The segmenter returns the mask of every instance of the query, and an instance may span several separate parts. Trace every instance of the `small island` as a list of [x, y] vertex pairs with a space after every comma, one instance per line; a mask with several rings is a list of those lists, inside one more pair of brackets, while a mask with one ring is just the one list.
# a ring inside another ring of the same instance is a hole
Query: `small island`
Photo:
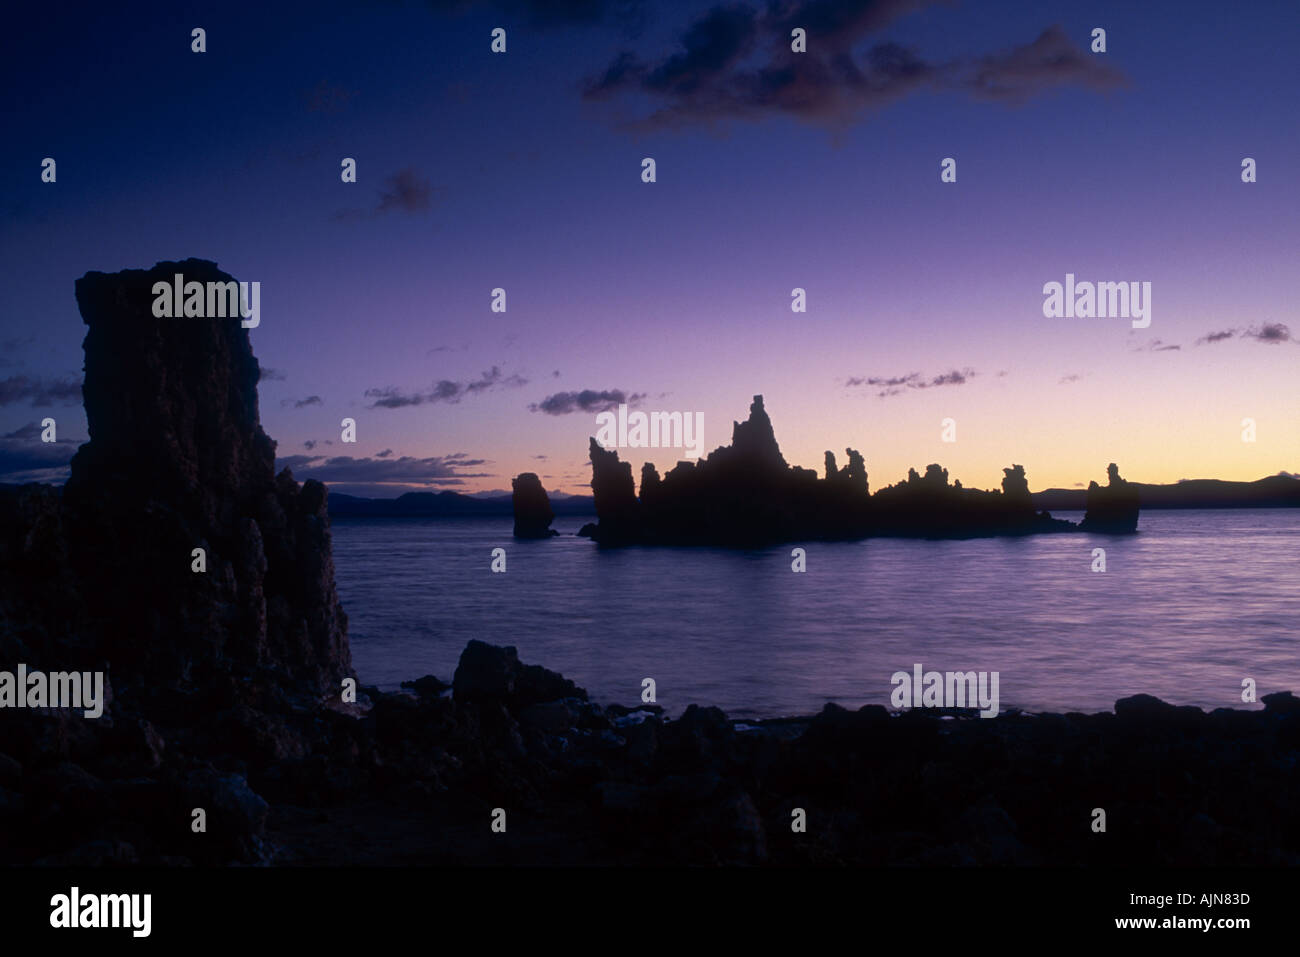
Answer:
[[864, 458], [856, 449], [846, 449], [847, 464], [840, 469], [832, 452], [825, 452], [825, 475], [787, 463], [781, 453], [761, 395], [755, 395], [747, 421], [734, 423], [732, 442], [697, 462], [681, 461], [662, 478], [651, 463], [643, 464], [638, 497], [630, 464], [591, 438], [592, 487], [598, 522], [585, 525], [579, 533], [603, 545], [639, 544], [749, 546], [813, 540], [856, 540], [871, 537], [963, 538], [1073, 532], [1135, 533], [1140, 499], [1135, 486], [1120, 477], [1116, 464], [1110, 464], [1108, 486], [1091, 483], [1082, 524], [1058, 519], [1034, 507], [1023, 466], [1006, 467], [1001, 490], [964, 489], [959, 481], [949, 484], [948, 471], [931, 463], [923, 475], [911, 469], [906, 480], [870, 493]]

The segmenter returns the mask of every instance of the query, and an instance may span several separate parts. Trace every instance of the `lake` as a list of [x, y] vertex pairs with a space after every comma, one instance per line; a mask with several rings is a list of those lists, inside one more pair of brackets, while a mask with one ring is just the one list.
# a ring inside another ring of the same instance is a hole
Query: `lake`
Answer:
[[[516, 645], [522, 660], [562, 672], [603, 703], [637, 704], [645, 676], [655, 678], [658, 704], [677, 715], [690, 703], [719, 706], [734, 718], [813, 714], [830, 700], [852, 709], [866, 703], [889, 704], [891, 674], [922, 664], [927, 671], [998, 671], [1001, 707], [1035, 711], [1109, 711], [1117, 698], [1141, 692], [1202, 708], [1241, 707], [1242, 679], [1254, 678], [1259, 694], [1300, 688], [1300, 509], [1143, 511], [1137, 536], [1070, 534], [954, 541], [875, 539], [854, 543], [807, 543], [807, 573], [791, 572], [791, 545], [749, 550], [635, 547], [608, 551], [572, 534], [590, 518], [559, 517], [553, 525], [564, 534], [551, 540], [515, 542], [510, 518], [336, 520], [333, 529], [338, 589], [350, 620], [351, 652], [361, 682], [386, 689], [431, 672], [447, 682], [468, 639]], [[490, 572], [491, 549], [507, 549], [506, 573]], [[1094, 548], [1105, 548], [1106, 572], [1092, 572]]]

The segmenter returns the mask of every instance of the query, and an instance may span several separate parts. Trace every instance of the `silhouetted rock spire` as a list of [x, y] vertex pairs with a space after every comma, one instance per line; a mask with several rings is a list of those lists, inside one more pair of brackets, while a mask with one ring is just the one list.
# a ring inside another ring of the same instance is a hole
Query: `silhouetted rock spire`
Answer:
[[1080, 526], [1084, 531], [1110, 533], [1130, 533], [1136, 531], [1140, 507], [1140, 496], [1137, 487], [1122, 478], [1115, 463], [1109, 463], [1107, 471], [1109, 484], [1103, 488], [1094, 481], [1089, 483], [1085, 516]]
[[548, 538], [559, 533], [549, 527], [555, 516], [547, 494], [537, 474], [526, 471], [512, 480], [514, 521], [514, 537], [522, 539]]
[[749, 417], [745, 423], [734, 422], [731, 454], [738, 461], [742, 461], [761, 469], [770, 468], [786, 469], [787, 465], [779, 450], [770, 418], [764, 408], [762, 395], [755, 395], [751, 404]]
[[782, 456], [761, 395], [755, 395], [747, 421], [734, 423], [732, 446], [718, 448], [700, 462], [681, 461], [661, 479], [649, 462], [642, 469], [642, 495], [636, 499], [630, 465], [591, 439], [592, 483], [599, 522], [581, 530], [603, 544], [649, 543], [750, 545], [798, 540], [863, 538], [871, 535], [957, 537], [1075, 531], [1080, 527], [1035, 510], [1023, 465], [1005, 469], [1001, 493], [964, 489], [959, 482], [949, 485], [949, 471], [933, 462], [922, 475], [910, 468], [906, 481], [870, 494], [865, 457], [855, 449], [846, 448], [847, 465], [839, 470], [833, 452], [825, 452], [825, 478], [810, 470], [789, 466]]
[[[76, 297], [86, 327], [84, 398], [90, 440], [75, 454], [63, 496], [64, 530], [94, 639], [111, 665], [115, 683], [145, 689], [205, 687], [260, 674], [285, 691], [316, 696], [339, 691], [341, 677], [352, 673], [345, 616], [336, 595], [325, 487], [312, 480], [300, 486], [288, 471], [274, 473], [275, 444], [260, 427], [257, 392], [259, 367], [239, 318], [157, 318], [152, 314], [153, 284], [182, 274], [187, 282], [234, 282], [209, 261], [191, 259], [111, 274], [90, 272], [76, 282]], [[195, 549], [201, 549], [206, 571], [193, 571]]]

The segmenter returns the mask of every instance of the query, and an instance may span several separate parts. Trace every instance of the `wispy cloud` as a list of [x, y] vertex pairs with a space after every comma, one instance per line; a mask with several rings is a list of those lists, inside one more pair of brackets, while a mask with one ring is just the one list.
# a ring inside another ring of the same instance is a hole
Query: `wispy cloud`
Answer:
[[411, 166], [385, 177], [374, 206], [368, 209], [345, 209], [335, 214], [334, 218], [339, 221], [357, 221], [382, 216], [392, 212], [402, 212], [414, 214], [428, 211], [443, 192]]
[[491, 477], [491, 473], [471, 470], [486, 464], [486, 460], [464, 457], [454, 458], [449, 456], [417, 457], [408, 456], [392, 457], [390, 449], [387, 454], [369, 457], [297, 455], [277, 459], [276, 469], [290, 468], [298, 479], [313, 478], [325, 483], [374, 486], [399, 486], [413, 488], [463, 485], [466, 479]]
[[32, 482], [61, 483], [67, 479], [71, 460], [82, 440], [67, 438], [48, 443], [41, 441], [42, 427], [34, 421], [0, 437], [0, 483], [18, 484]]
[[969, 367], [961, 370], [955, 370], [927, 377], [915, 372], [896, 376], [868, 376], [850, 377], [843, 383], [850, 388], [868, 387], [879, 388], [877, 396], [882, 398], [898, 395], [910, 390], [920, 390], [944, 386], [962, 385], [979, 374]]
[[1160, 352], [1165, 351], [1177, 351], [1181, 350], [1181, 345], [1165, 343], [1162, 339], [1154, 338], [1132, 347], [1131, 351], [1137, 352], [1146, 351]]
[[1229, 330], [1212, 332], [1196, 340], [1196, 345], [1207, 344], [1211, 344], [1227, 340], [1235, 337], [1237, 330]]
[[1286, 323], [1263, 323], [1262, 324], [1244, 329], [1236, 328], [1212, 332], [1196, 340], [1197, 345], [1212, 344], [1235, 338], [1255, 341], [1267, 344], [1279, 344], [1289, 342], [1300, 342], [1294, 337]]
[[1297, 341], [1293, 338], [1288, 326], [1281, 323], [1270, 323], [1246, 330], [1244, 337], [1268, 344], [1276, 344]]
[[455, 404], [467, 397], [499, 388], [518, 388], [527, 384], [527, 380], [516, 374], [505, 376], [499, 367], [494, 366], [489, 370], [485, 371], [478, 379], [464, 382], [449, 380], [441, 380], [433, 384], [429, 390], [420, 392], [406, 392], [393, 386], [368, 389], [364, 393], [366, 397], [374, 400], [369, 408], [398, 408], [443, 402]]
[[[1044, 29], [1035, 40], [975, 58], [931, 62], [913, 49], [891, 42], [871, 42], [873, 36], [901, 17], [937, 4], [938, 0], [799, 0], [757, 7], [741, 4], [719, 4], [696, 18], [680, 34], [675, 51], [648, 59], [624, 49], [584, 84], [583, 96], [590, 101], [624, 97], [646, 99], [656, 105], [650, 113], [633, 120], [631, 125], [652, 128], [781, 115], [840, 128], [869, 112], [921, 91], [953, 92], [980, 100], [1020, 104], [1043, 92], [1066, 85], [1104, 91], [1125, 85], [1127, 79], [1103, 58], [1091, 56], [1056, 25]], [[791, 30], [806, 29], [807, 52], [791, 51]]]
[[25, 375], [17, 375], [0, 380], [0, 406], [13, 405], [26, 403], [33, 407], [80, 404], [82, 400], [81, 380], [70, 377], [55, 379], [32, 378]]
[[622, 404], [636, 406], [646, 397], [646, 393], [628, 393], [621, 389], [599, 390], [584, 389], [579, 391], [570, 391], [555, 393], [529, 405], [530, 411], [556, 416], [571, 414], [576, 412], [596, 413], [613, 409]]

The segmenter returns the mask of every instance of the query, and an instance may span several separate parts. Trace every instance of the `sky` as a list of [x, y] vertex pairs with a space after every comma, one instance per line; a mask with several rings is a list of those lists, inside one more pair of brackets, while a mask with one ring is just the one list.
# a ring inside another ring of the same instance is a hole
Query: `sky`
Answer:
[[[197, 256], [261, 287], [261, 323], [249, 334], [262, 367], [261, 416], [282, 464], [352, 494], [509, 489], [512, 475], [534, 470], [551, 492], [589, 492], [588, 442], [600, 411], [616, 406], [700, 415], [706, 451], [727, 443], [755, 394], [762, 394], [787, 462], [821, 471], [824, 450], [862, 450], [874, 489], [938, 461], [967, 487], [998, 488], [1004, 466], [1024, 464], [1032, 489], [1102, 483], [1112, 460], [1130, 481], [1249, 480], [1300, 468], [1300, 324], [1294, 288], [1300, 244], [1300, 7], [1294, 3], [1124, 2], [849, 0], [654, 4], [623, 0], [438, 0], [269, 10], [259, 4], [133, 4], [128, 12], [57, 4], [19, 9], [0, 43], [5, 146], [0, 151], [0, 255], [8, 297], [0, 337], [0, 482], [60, 481], [87, 428], [80, 402], [83, 327], [72, 292], [77, 277]], [[1044, 316], [1045, 283], [1076, 281], [1151, 283], [1151, 321]], [[620, 455], [668, 470], [684, 451], [632, 448]], [[39, 442], [39, 421], [56, 418], [59, 443]], [[791, 51], [791, 28], [806, 30], [807, 52]], [[356, 159], [357, 182], [341, 181], [342, 158]], [[342, 442], [341, 419], [356, 420], [356, 444]], [[941, 181], [941, 160], [956, 159], [956, 182]], [[43, 158], [56, 159], [56, 182], [41, 182]], [[791, 311], [793, 288], [805, 289], [807, 312]], [[206, 30], [206, 52], [191, 51], [193, 28]], [[506, 30], [506, 53], [491, 51], [495, 27]], [[1245, 157], [1256, 160], [1256, 183], [1241, 181]], [[495, 288], [506, 290], [506, 312], [491, 311]], [[641, 180], [645, 157], [655, 159], [655, 183]], [[1097, 27], [1106, 30], [1106, 52], [1091, 51]]]

